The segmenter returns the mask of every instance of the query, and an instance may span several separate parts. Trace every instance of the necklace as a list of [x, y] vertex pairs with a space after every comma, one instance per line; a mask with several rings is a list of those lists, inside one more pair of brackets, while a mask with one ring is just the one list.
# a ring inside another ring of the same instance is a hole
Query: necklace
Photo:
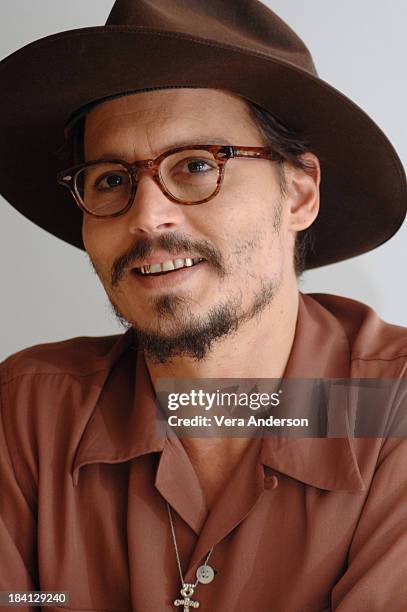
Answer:
[[203, 565], [198, 568], [196, 573], [197, 579], [194, 583], [186, 583], [183, 576], [175, 533], [175, 532], [170, 505], [166, 502], [173, 541], [181, 583], [180, 593], [183, 599], [176, 599], [173, 604], [178, 607], [183, 605], [184, 609], [183, 612], [189, 612], [190, 608], [199, 608], [199, 602], [191, 599], [198, 584], [198, 583], [205, 584], [211, 583], [215, 575], [213, 568], [207, 564], [213, 551], [213, 546], [210, 550], [205, 560]]

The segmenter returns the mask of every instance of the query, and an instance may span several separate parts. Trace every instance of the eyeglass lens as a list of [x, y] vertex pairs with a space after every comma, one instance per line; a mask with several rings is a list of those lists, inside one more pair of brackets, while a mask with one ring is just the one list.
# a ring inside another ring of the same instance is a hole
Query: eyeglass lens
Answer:
[[[164, 158], [159, 167], [159, 177], [166, 190], [176, 199], [187, 202], [198, 202], [211, 196], [216, 191], [218, 175], [218, 166], [213, 154], [207, 151], [198, 149], [179, 151]], [[119, 163], [101, 162], [84, 168], [76, 175], [75, 186], [76, 191], [86, 209], [97, 216], [111, 215], [124, 209], [128, 205], [132, 189], [132, 182], [129, 170]], [[138, 169], [136, 172], [136, 182]]]

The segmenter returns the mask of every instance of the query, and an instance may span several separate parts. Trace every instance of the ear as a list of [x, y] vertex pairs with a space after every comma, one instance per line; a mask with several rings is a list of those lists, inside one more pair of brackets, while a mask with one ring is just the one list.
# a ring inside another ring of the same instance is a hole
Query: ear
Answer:
[[320, 190], [319, 190], [321, 175], [319, 160], [314, 154], [308, 152], [301, 155], [300, 157], [308, 166], [309, 170], [305, 171], [290, 164], [285, 164], [286, 186], [286, 198], [289, 209], [288, 218], [288, 230], [295, 232], [303, 230], [309, 227], [318, 215], [320, 202]]

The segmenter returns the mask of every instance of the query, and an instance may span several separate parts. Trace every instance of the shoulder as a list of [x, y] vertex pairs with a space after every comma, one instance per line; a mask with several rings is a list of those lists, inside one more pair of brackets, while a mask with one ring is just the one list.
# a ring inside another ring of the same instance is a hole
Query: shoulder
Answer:
[[89, 418], [92, 414], [104, 384], [114, 364], [131, 344], [132, 338], [130, 333], [122, 335], [99, 337], [82, 337], [34, 346], [15, 353], [0, 364], [0, 436], [3, 429], [14, 465], [20, 465], [25, 462], [33, 476], [37, 471], [39, 457], [48, 453], [49, 440], [54, 440], [51, 449], [60, 448], [58, 456], [73, 452]]
[[112, 366], [130, 339], [128, 334], [114, 336], [96, 337], [82, 337], [34, 346], [15, 353], [0, 364], [0, 437], [3, 441], [3, 451], [8, 452], [10, 464], [17, 480], [32, 508], [36, 508], [40, 466], [45, 480], [53, 473], [59, 473], [61, 480], [66, 472], [66, 464], [72, 463], [79, 441], [96, 405], [102, 388]]
[[75, 376], [88, 375], [108, 368], [114, 356], [126, 342], [128, 334], [97, 337], [79, 337], [61, 341], [36, 345], [20, 351], [10, 356], [0, 364], [0, 383], [8, 383], [15, 379], [27, 376], [64, 374]]
[[345, 297], [335, 295], [315, 293], [316, 294], [306, 294], [308, 298], [315, 300], [335, 318], [345, 333], [349, 343], [351, 360], [372, 361], [398, 361], [405, 364], [407, 360], [407, 327], [392, 324], [382, 320], [376, 311], [364, 303]]

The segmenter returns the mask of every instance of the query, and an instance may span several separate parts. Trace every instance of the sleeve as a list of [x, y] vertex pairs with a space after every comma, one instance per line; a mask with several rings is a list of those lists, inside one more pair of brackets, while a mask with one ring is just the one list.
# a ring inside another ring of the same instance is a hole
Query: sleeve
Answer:
[[[7, 438], [6, 431], [6, 385], [0, 385], [0, 591], [18, 591], [37, 590], [38, 578], [36, 556], [36, 517], [32, 502], [24, 492], [20, 485], [10, 449], [10, 442]], [[35, 608], [25, 608], [19, 607], [19, 610], [30, 610]], [[7, 606], [0, 609], [14, 609], [16, 608]], [[12, 409], [7, 405], [8, 410]]]
[[355, 531], [349, 553], [347, 569], [332, 591], [331, 600], [333, 611], [342, 612], [406, 612], [407, 608], [407, 440], [402, 438], [388, 438], [382, 446], [375, 472], [365, 504]]

